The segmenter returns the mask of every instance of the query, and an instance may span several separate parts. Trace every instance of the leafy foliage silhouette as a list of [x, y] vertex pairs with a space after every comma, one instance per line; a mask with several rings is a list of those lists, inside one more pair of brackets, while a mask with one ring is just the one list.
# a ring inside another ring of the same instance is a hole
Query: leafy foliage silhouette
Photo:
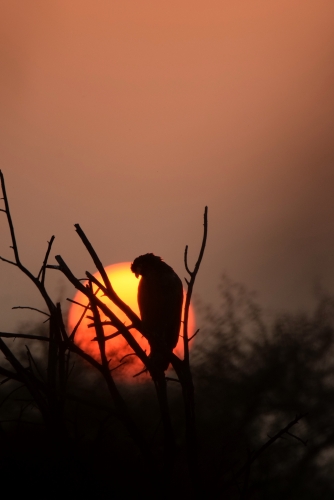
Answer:
[[295, 415], [306, 414], [300, 422], [254, 461], [251, 466], [247, 498], [299, 499], [333, 498], [334, 483], [332, 473], [334, 463], [333, 421], [334, 371], [334, 299], [325, 293], [319, 297], [314, 311], [309, 313], [285, 314], [266, 322], [252, 294], [248, 293], [244, 287], [224, 277], [221, 286], [222, 303], [218, 313], [208, 308], [201, 308], [207, 320], [205, 331], [201, 333], [206, 342], [195, 347], [197, 360], [194, 381], [196, 388], [200, 441], [205, 444], [204, 461], [206, 484], [218, 484], [229, 491], [227, 498], [240, 498], [243, 482], [238, 474], [240, 464], [254, 454], [268, 437], [273, 436]]

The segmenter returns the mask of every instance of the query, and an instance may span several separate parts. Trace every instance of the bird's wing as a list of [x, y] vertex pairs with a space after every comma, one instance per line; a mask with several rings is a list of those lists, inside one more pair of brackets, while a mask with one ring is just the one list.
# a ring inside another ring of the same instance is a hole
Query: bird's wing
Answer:
[[163, 339], [167, 348], [172, 349], [176, 346], [178, 339], [181, 321], [183, 294], [183, 289], [181, 281], [174, 271], [169, 272], [156, 272], [152, 273], [148, 276], [142, 277], [138, 289], [138, 303], [142, 320], [149, 333], [151, 343], [155, 343], [155, 338], [159, 343]]

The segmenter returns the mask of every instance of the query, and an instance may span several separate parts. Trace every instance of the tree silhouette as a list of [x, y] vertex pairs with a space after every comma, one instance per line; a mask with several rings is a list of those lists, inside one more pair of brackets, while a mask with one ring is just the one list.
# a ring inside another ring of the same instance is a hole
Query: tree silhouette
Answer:
[[[8, 362], [12, 370], [8, 370], [5, 366], [0, 366], [0, 373], [8, 380], [20, 382], [29, 392], [46, 428], [51, 448], [56, 455], [66, 450], [70, 436], [66, 422], [67, 390], [69, 375], [69, 360], [71, 355], [78, 355], [99, 372], [105, 383], [112, 403], [112, 411], [122, 424], [138, 448], [150, 473], [149, 475], [152, 485], [157, 482], [164, 485], [163, 491], [159, 490], [162, 496], [169, 496], [175, 456], [174, 433], [169, 409], [165, 371], [150, 359], [130, 332], [135, 327], [145, 338], [146, 332], [141, 320], [117, 295], [95, 250], [80, 226], [76, 224], [76, 230], [101, 276], [101, 282], [87, 271], [86, 285], [75, 276], [60, 255], [55, 256], [58, 265], [48, 263], [54, 236], [50, 239], [40, 271], [36, 277], [23, 265], [20, 259], [3, 176], [1, 171], [1, 183], [5, 208], [0, 210], [6, 214], [11, 236], [14, 261], [1, 257], [3, 261], [13, 265], [21, 270], [35, 285], [44, 299], [47, 311], [49, 326], [48, 335], [0, 333], [0, 349]], [[104, 313], [110, 323], [125, 340], [150, 374], [156, 390], [164, 432], [163, 460], [161, 468], [154, 457], [146, 438], [133, 418], [126, 402], [113, 378], [106, 353], [106, 342], [112, 340], [105, 337], [103, 324], [100, 318], [100, 311]], [[62, 272], [77, 290], [88, 298], [90, 304], [84, 308], [91, 312], [101, 359], [100, 363], [75, 344], [76, 327], [72, 332], [67, 332], [63, 317], [60, 303], [54, 303], [45, 287], [45, 277], [47, 269], [55, 269]], [[187, 246], [185, 253], [185, 264], [190, 277], [188, 287], [183, 324], [183, 335], [185, 351], [184, 359], [180, 359], [170, 351], [170, 361], [177, 375], [183, 391], [185, 412], [187, 453], [190, 474], [195, 491], [199, 492], [199, 476], [198, 471], [194, 408], [193, 386], [189, 360], [188, 313], [193, 286], [204, 252], [207, 233], [207, 207], [204, 214], [204, 234], [199, 257], [193, 271], [189, 269], [187, 262]], [[46, 377], [42, 374], [31, 352], [28, 347], [28, 367], [24, 366], [19, 359], [3, 340], [4, 337], [11, 338], [20, 338], [48, 343]], [[107, 297], [124, 312], [130, 321], [130, 325], [126, 326], [108, 306], [93, 292], [93, 283]]]
[[[222, 300], [218, 310], [200, 305], [202, 327], [192, 351], [190, 365], [188, 314], [192, 291], [204, 252], [207, 234], [207, 208], [204, 214], [204, 234], [197, 262], [193, 270], [189, 270], [186, 247], [184, 258], [189, 278], [183, 329], [184, 357], [169, 356], [176, 376], [167, 376], [154, 365], [130, 332], [134, 327], [146, 336], [140, 319], [115, 293], [96, 251], [79, 225], [75, 225], [77, 233], [100, 273], [101, 282], [88, 272], [84, 281], [76, 278], [61, 256], [55, 256], [57, 264], [48, 264], [54, 237], [50, 241], [39, 273], [36, 277], [21, 263], [3, 177], [1, 173], [4, 208], [11, 236], [14, 260], [0, 259], [19, 268], [39, 290], [45, 302], [42, 325], [29, 325], [18, 333], [0, 331], [0, 374], [2, 378], [0, 386], [0, 478], [16, 497], [32, 487], [36, 498], [59, 498], [65, 492], [79, 498], [112, 498], [116, 493], [134, 494], [151, 498], [182, 498], [267, 499], [332, 499], [334, 487], [331, 471], [334, 459], [333, 406], [334, 394], [333, 374], [334, 354], [334, 300], [323, 292], [313, 312], [280, 315], [273, 320], [266, 320], [254, 297], [242, 286], [224, 277], [220, 288]], [[69, 333], [60, 303], [54, 303], [45, 286], [46, 272], [62, 272], [72, 284], [89, 299], [82, 312], [92, 318], [101, 357], [99, 362], [75, 344], [76, 327]], [[107, 317], [119, 334], [124, 337], [151, 376], [152, 383], [130, 386], [115, 381], [106, 352], [106, 342], [112, 342], [114, 337], [105, 335], [101, 312]], [[99, 289], [127, 315], [130, 324], [125, 325], [96, 294]], [[22, 480], [17, 481], [17, 469]]]

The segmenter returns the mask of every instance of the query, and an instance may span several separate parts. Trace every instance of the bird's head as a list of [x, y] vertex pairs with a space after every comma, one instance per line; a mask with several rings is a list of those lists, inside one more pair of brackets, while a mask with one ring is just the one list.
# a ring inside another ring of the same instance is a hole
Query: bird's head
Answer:
[[147, 253], [136, 258], [133, 262], [131, 266], [131, 270], [135, 275], [138, 279], [139, 275], [144, 276], [162, 262], [162, 257], [156, 256], [152, 253]]

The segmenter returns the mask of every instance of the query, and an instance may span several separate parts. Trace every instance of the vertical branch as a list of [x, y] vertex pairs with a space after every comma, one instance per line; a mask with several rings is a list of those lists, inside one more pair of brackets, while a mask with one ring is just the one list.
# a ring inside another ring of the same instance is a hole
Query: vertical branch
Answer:
[[14, 252], [15, 260], [18, 266], [20, 266], [21, 265], [19, 257], [18, 249], [16, 241], [15, 233], [13, 223], [11, 218], [8, 200], [6, 192], [6, 190], [4, 178], [2, 171], [0, 169], [0, 175], [1, 185], [3, 196], [5, 206], [5, 210], [1, 209], [2, 212], [3, 210], [6, 214], [10, 231], [12, 242], [12, 248]]
[[175, 452], [176, 450], [174, 433], [171, 420], [167, 391], [167, 384], [164, 372], [160, 370], [156, 372], [154, 370], [152, 376], [155, 386], [158, 401], [164, 430], [164, 481], [167, 491], [169, 491], [173, 470], [175, 458]]
[[44, 285], [45, 281], [45, 275], [46, 271], [47, 263], [51, 250], [51, 248], [55, 238], [55, 236], [53, 235], [48, 243], [48, 245], [44, 260], [43, 259], [43, 263], [39, 273], [37, 279], [41, 278], [41, 284]]
[[[109, 369], [109, 363], [106, 356], [105, 345], [105, 338], [103, 326], [101, 322], [100, 315], [96, 305], [93, 301], [89, 304], [92, 311], [97, 341], [98, 343], [103, 371], [106, 375], [111, 377]], [[90, 280], [87, 286], [90, 292], [91, 296], [94, 296], [93, 288]]]
[[183, 325], [184, 353], [184, 360], [182, 361], [172, 354], [172, 364], [178, 376], [181, 383], [185, 410], [186, 432], [187, 455], [189, 471], [194, 491], [194, 494], [196, 498], [201, 496], [201, 483], [199, 475], [197, 453], [198, 455], [197, 445], [194, 390], [192, 376], [190, 368], [189, 351], [188, 321], [189, 315], [189, 310], [192, 293], [197, 274], [203, 257], [207, 239], [208, 223], [208, 208], [205, 206], [204, 215], [204, 229], [201, 247], [198, 258], [193, 271], [190, 270], [188, 264], [188, 246], [185, 247], [184, 260], [186, 270], [190, 276], [190, 280], [186, 279], [188, 288], [186, 296]]
[[187, 271], [190, 276], [190, 280], [186, 280], [187, 285], [188, 289], [187, 290], [185, 306], [184, 313], [183, 334], [184, 344], [184, 359], [185, 363], [189, 366], [189, 342], [188, 329], [189, 309], [194, 285], [199, 268], [203, 257], [206, 245], [208, 228], [208, 208], [206, 205], [204, 212], [204, 228], [202, 242], [201, 247], [198, 258], [193, 271], [190, 270], [188, 264], [188, 246], [185, 247], [184, 258], [185, 267]]
[[65, 360], [67, 347], [66, 346], [68, 338], [65, 327], [62, 314], [61, 306], [60, 302], [56, 304], [57, 310], [57, 318], [58, 328], [62, 338], [59, 338], [58, 359], [58, 367], [59, 385], [62, 405], [65, 397], [68, 375], [68, 368], [70, 351], [68, 349], [68, 356]]
[[47, 382], [50, 394], [54, 394], [56, 391], [57, 367], [57, 354], [58, 348], [57, 350], [56, 335], [56, 326], [57, 328], [55, 315], [54, 313], [50, 315], [49, 326], [49, 340], [50, 338], [48, 355], [47, 378]]

